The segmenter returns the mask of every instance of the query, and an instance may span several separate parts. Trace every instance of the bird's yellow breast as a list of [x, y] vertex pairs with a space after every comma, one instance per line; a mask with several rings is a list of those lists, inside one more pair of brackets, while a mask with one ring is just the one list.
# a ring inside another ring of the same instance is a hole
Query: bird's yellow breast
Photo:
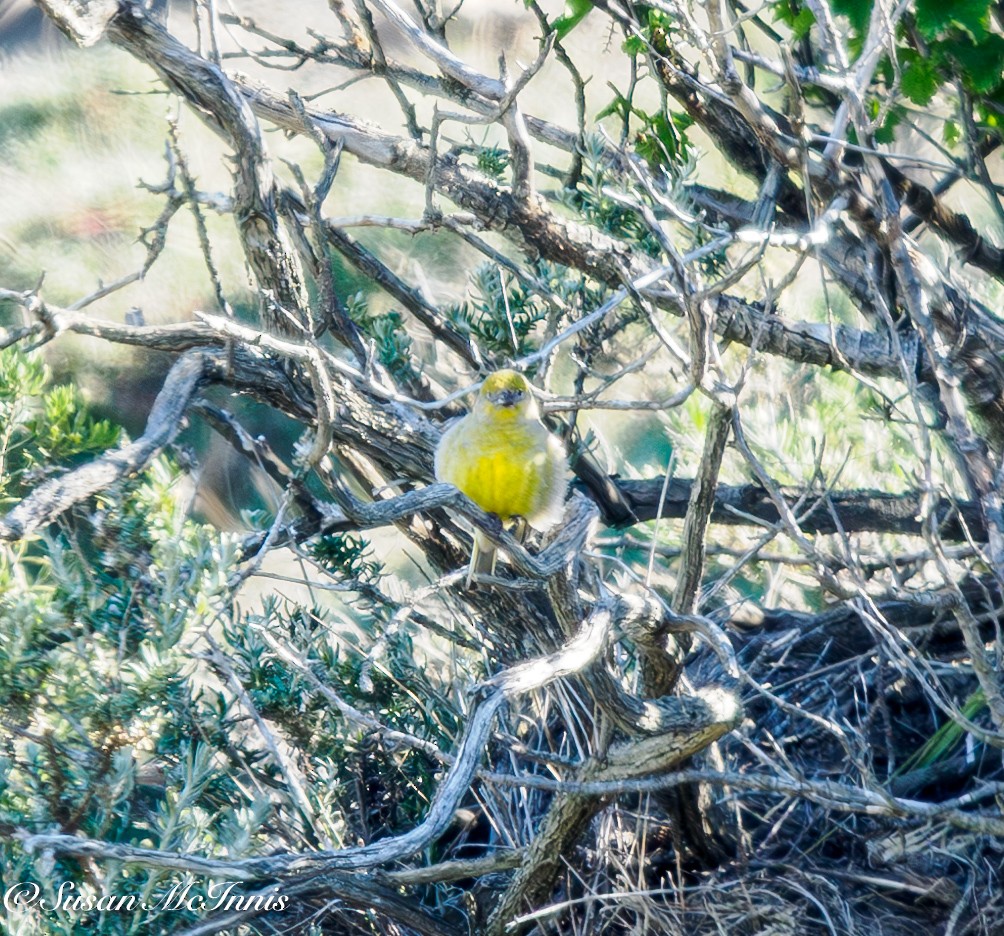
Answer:
[[519, 516], [533, 523], [553, 511], [556, 498], [559, 506], [564, 492], [564, 457], [557, 442], [539, 422], [522, 419], [481, 419], [473, 413], [448, 430], [437, 454], [437, 476], [442, 480], [453, 484], [486, 511], [497, 514], [504, 519]]

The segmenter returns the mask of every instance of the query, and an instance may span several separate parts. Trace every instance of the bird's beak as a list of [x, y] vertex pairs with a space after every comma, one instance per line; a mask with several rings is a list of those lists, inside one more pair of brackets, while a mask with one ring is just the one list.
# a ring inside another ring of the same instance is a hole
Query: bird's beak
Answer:
[[524, 391], [512, 389], [503, 390], [491, 395], [490, 400], [497, 406], [506, 407], [514, 406], [524, 398]]

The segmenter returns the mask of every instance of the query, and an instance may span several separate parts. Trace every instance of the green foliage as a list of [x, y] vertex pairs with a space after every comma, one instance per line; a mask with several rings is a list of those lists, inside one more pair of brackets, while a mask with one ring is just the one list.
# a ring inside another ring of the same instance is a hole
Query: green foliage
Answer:
[[901, 88], [908, 98], [916, 104], [923, 106], [929, 103], [936, 93], [939, 86], [939, 76], [935, 66], [930, 59], [922, 56], [912, 50], [904, 50], [902, 58], [903, 66]]
[[[968, 735], [963, 726], [952, 720], [946, 720], [913, 755], [900, 766], [896, 772], [897, 776], [947, 760]], [[971, 721], [987, 708], [986, 696], [982, 689], [978, 689], [967, 698], [960, 709], [962, 716]]]
[[[889, 144], [894, 141], [896, 128], [906, 116], [906, 109], [900, 105], [894, 105], [885, 110], [885, 116], [880, 126], [875, 132], [875, 139], [877, 143]], [[880, 100], [874, 97], [869, 103], [869, 108], [873, 118], [879, 118], [883, 113]]]
[[661, 110], [651, 114], [634, 104], [614, 88], [615, 95], [612, 101], [596, 115], [598, 120], [610, 116], [618, 116], [627, 126], [634, 117], [639, 125], [633, 137], [635, 152], [645, 160], [654, 171], [662, 168], [671, 170], [677, 169], [686, 163], [691, 151], [691, 144], [686, 132], [695, 122], [687, 115]]
[[[1004, 38], [995, 33], [989, 33], [979, 25], [980, 20], [931, 18], [928, 22], [929, 31], [921, 26], [921, 10], [918, 6], [918, 27], [922, 33], [929, 32], [924, 50], [900, 49], [899, 58], [909, 62], [908, 72], [922, 68], [922, 89], [929, 94], [926, 100], [933, 96], [932, 85], [943, 86], [958, 78], [969, 93], [977, 96], [991, 94], [1000, 88], [1004, 77]], [[911, 77], [903, 90], [918, 103], [922, 103], [911, 92], [918, 79]], [[943, 4], [939, 9], [956, 10], [956, 6]], [[923, 66], [917, 65], [917, 60], [925, 61]]]
[[394, 377], [403, 382], [407, 382], [418, 377], [420, 371], [416, 364], [413, 352], [413, 341], [407, 330], [403, 317], [398, 311], [392, 311], [378, 315], [369, 314], [365, 298], [362, 293], [357, 293], [347, 301], [349, 317], [358, 324], [363, 333], [374, 340], [378, 360]]
[[[698, 262], [703, 274], [710, 277], [719, 275], [727, 268], [728, 260], [727, 250], [723, 247], [722, 249], [710, 251], [702, 254]], [[712, 241], [712, 236], [706, 229], [699, 227], [694, 232], [693, 250], [704, 246]]]
[[[232, 599], [231, 574], [239, 559], [237, 539], [188, 520], [187, 478], [169, 458], [160, 458], [141, 476], [118, 483], [42, 535], [0, 552], [0, 829], [75, 834], [101, 841], [223, 857], [241, 857], [301, 847], [306, 808], [313, 835], [324, 834], [337, 845], [410, 827], [425, 810], [441, 765], [422, 754], [401, 755], [351, 721], [333, 717], [329, 705], [267, 638], [274, 633], [347, 701], [389, 725], [451, 747], [461, 726], [453, 706], [417, 659], [407, 628], [387, 634], [393, 605], [376, 589], [381, 570], [364, 539], [327, 535], [314, 548], [316, 560], [356, 593], [350, 623], [331, 609], [265, 599], [262, 612], [241, 610]], [[164, 909], [162, 902], [176, 887], [191, 884], [190, 896], [206, 896], [209, 880], [169, 872], [28, 853], [8, 834], [0, 840], [4, 884], [38, 881], [51, 901], [63, 882], [93, 894], [137, 899], [136, 910], [109, 913], [63, 910], [43, 916], [46, 935], [134, 936], [176, 928], [201, 916], [198, 910]], [[36, 358], [10, 351], [0, 354], [3, 476], [11, 490], [61, 461], [116, 442], [115, 428], [93, 421], [72, 388], [46, 388], [46, 371]], [[294, 799], [283, 771], [249, 718], [249, 704], [292, 746], [307, 779], [308, 804]], [[37, 932], [38, 911], [0, 909], [0, 926], [12, 932]], [[383, 652], [373, 653], [379, 633]]]
[[691, 144], [685, 132], [694, 122], [688, 115], [660, 111], [653, 115], [648, 114], [637, 108], [632, 108], [632, 112], [642, 120], [643, 128], [635, 135], [635, 151], [646, 160], [653, 169], [660, 166], [675, 166], [681, 164], [686, 158]]
[[[859, 41], [867, 30], [871, 15], [873, 0], [834, 0], [832, 7], [834, 12], [846, 16], [851, 23], [855, 36]], [[804, 5], [796, 0], [791, 0], [791, 7]]]
[[[597, 120], [612, 116], [620, 117], [626, 134], [633, 121], [637, 125], [632, 138], [635, 152], [645, 160], [653, 171], [665, 170], [675, 174], [691, 159], [692, 148], [687, 132], [694, 122], [691, 116], [662, 109], [651, 113], [644, 110], [612, 85], [615, 97], [597, 114]], [[629, 36], [623, 43], [623, 51], [632, 56], [645, 55], [650, 48], [658, 51], [679, 32], [670, 16], [661, 11], [652, 9], [647, 12], [645, 24], [639, 34]]]
[[916, 0], [916, 21], [918, 29], [926, 40], [935, 40], [959, 32], [969, 37], [974, 43], [987, 37], [990, 25], [990, 0], [954, 0], [950, 3], [946, 3], [941, 0]]
[[[913, 14], [897, 32], [895, 57], [898, 62], [902, 93], [918, 107], [927, 107], [943, 87], [954, 100], [956, 81], [973, 96], [977, 120], [984, 129], [997, 130], [1000, 92], [1004, 83], [1004, 38], [992, 28], [992, 4], [987, 0], [965, 0], [959, 3], [947, 3], [942, 0], [918, 0]], [[835, 12], [847, 17], [851, 27], [849, 47], [854, 55], [860, 54], [872, 17], [873, 0], [836, 0], [832, 5]], [[798, 0], [780, 0], [774, 4], [774, 19], [787, 24], [797, 39], [806, 36], [815, 19], [806, 5]], [[873, 85], [870, 105], [876, 114], [881, 102], [886, 100], [895, 71], [887, 58], [877, 72], [882, 83]], [[894, 139], [896, 127], [905, 117], [904, 110], [893, 107], [875, 137], [879, 143], [888, 143]], [[956, 121], [948, 121], [941, 137], [948, 145], [956, 145], [960, 138]]]
[[77, 456], [105, 450], [117, 444], [121, 431], [107, 421], [96, 421], [86, 413], [79, 391], [70, 384], [44, 390], [49, 374], [39, 359], [31, 357], [16, 348], [0, 350], [0, 504], [21, 492], [23, 482], [55, 471]]
[[791, 29], [793, 36], [797, 41], [805, 38], [816, 21], [815, 16], [809, 7], [793, 2], [781, 2], [774, 5], [774, 20], [785, 24]]
[[469, 276], [469, 301], [448, 307], [447, 314], [453, 324], [464, 332], [471, 335], [486, 349], [501, 355], [517, 356], [531, 349], [529, 339], [537, 325], [546, 319], [547, 306], [519, 281], [512, 278], [507, 284], [499, 267], [489, 262], [477, 266]]
[[[33, 543], [0, 567], [0, 701], [6, 728], [0, 773], [0, 823], [34, 832], [67, 831], [119, 843], [153, 842], [165, 849], [225, 848], [229, 842], [210, 830], [219, 825], [245, 828], [244, 835], [257, 838], [257, 826], [247, 826], [249, 803], [231, 778], [231, 768], [200, 740], [218, 719], [217, 698], [192, 679], [191, 659], [182, 639], [207, 623], [225, 591], [227, 569], [234, 560], [232, 544], [214, 532], [185, 520], [184, 500], [178, 497], [179, 470], [163, 459], [144, 478], [118, 486], [92, 516], [67, 521], [60, 532]], [[51, 868], [42, 857], [28, 857], [9, 842], [0, 845], [0, 861], [23, 881], [92, 883], [82, 865], [67, 858]], [[177, 877], [151, 872], [135, 872], [106, 883], [117, 894], [157, 899]], [[97, 932], [148, 933], [151, 916], [115, 914]], [[54, 934], [79, 933], [84, 922], [68, 912], [47, 922]], [[109, 513], [111, 503], [121, 504], [121, 512]]]
[[479, 171], [495, 181], [501, 181], [510, 163], [509, 151], [497, 146], [488, 146], [481, 144], [473, 144], [476, 162]]
[[361, 537], [350, 534], [322, 535], [310, 546], [310, 553], [317, 562], [330, 572], [336, 573], [348, 579], [372, 582], [379, 577], [381, 570], [380, 564], [372, 559], [369, 543]]
[[39, 359], [27, 355], [15, 347], [0, 351], [0, 402], [12, 408], [4, 410], [4, 423], [16, 417], [17, 408], [13, 405], [16, 401], [40, 396], [48, 378], [46, 369]]
[[946, 120], [943, 126], [942, 135], [943, 142], [949, 146], [955, 146], [961, 138], [961, 131], [957, 122], [950, 120]]
[[644, 19], [644, 24], [640, 32], [628, 36], [621, 47], [629, 56], [644, 55], [650, 46], [662, 55], [666, 43], [678, 36], [680, 32], [672, 16], [664, 11], [652, 8], [647, 10], [647, 15]]
[[604, 140], [597, 136], [589, 136], [584, 143], [582, 180], [574, 191], [564, 193], [564, 202], [582, 215], [584, 219], [612, 236], [633, 242], [637, 247], [650, 256], [658, 256], [660, 249], [658, 243], [649, 230], [639, 213], [622, 200], [614, 197], [614, 193], [619, 193], [630, 199], [640, 198], [642, 193], [625, 189], [625, 182], [606, 162]]
[[101, 452], [117, 444], [121, 430], [106, 420], [94, 421], [83, 410], [79, 391], [71, 385], [62, 385], [46, 393], [43, 399], [43, 412], [34, 420], [29, 428], [38, 447], [38, 455], [47, 463], [86, 453]]
[[418, 665], [411, 641], [401, 633], [379, 661], [348, 645], [346, 626], [356, 631], [359, 642], [368, 642], [376, 627], [386, 628], [386, 621], [354, 610], [351, 623], [336, 619], [331, 612], [317, 607], [307, 610], [269, 599], [261, 614], [251, 614], [228, 623], [225, 632], [228, 650], [259, 712], [279, 725], [284, 733], [308, 751], [324, 785], [318, 796], [330, 797], [330, 809], [347, 828], [342, 834], [346, 844], [364, 837], [402, 832], [421, 818], [434, 789], [438, 764], [419, 751], [404, 757], [379, 741], [379, 736], [352, 722], [332, 716], [332, 708], [275, 650], [265, 634], [281, 635], [283, 645], [309, 663], [312, 672], [345, 703], [372, 713], [385, 727], [417, 736], [449, 748], [463, 726], [431, 677]]
[[992, 32], [970, 48], [963, 48], [958, 52], [964, 59], [963, 79], [969, 90], [978, 95], [991, 94], [1000, 90], [1004, 76], [1004, 37]]
[[584, 275], [568, 267], [539, 259], [534, 268], [537, 280], [544, 285], [552, 293], [560, 297], [569, 308], [591, 311], [601, 305], [607, 298], [609, 291], [606, 287], [591, 280]]
[[564, 39], [582, 20], [593, 8], [591, 0], [565, 0], [562, 15], [553, 21], [551, 26], [557, 33], [559, 39]]

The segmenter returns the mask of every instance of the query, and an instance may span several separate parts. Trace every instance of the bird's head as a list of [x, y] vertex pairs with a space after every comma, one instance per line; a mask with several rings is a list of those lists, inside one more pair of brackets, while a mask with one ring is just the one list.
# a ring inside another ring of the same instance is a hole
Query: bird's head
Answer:
[[529, 383], [523, 375], [510, 369], [504, 369], [495, 372], [486, 378], [480, 390], [477, 406], [480, 410], [489, 412], [496, 417], [516, 416], [525, 416], [536, 410], [536, 406]]

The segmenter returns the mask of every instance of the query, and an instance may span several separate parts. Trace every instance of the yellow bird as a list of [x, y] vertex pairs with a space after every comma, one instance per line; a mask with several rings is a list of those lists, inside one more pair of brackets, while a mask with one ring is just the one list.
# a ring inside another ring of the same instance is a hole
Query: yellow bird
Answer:
[[[541, 424], [539, 408], [526, 378], [513, 370], [503, 369], [490, 375], [484, 382], [472, 411], [449, 426], [440, 440], [435, 457], [435, 474], [439, 481], [451, 483], [487, 512], [496, 514], [504, 521], [520, 518], [539, 531], [550, 527], [560, 519], [567, 486], [567, 463], [562, 444]], [[495, 573], [496, 550], [492, 543], [476, 530], [467, 581], [468, 587], [474, 575]]]

